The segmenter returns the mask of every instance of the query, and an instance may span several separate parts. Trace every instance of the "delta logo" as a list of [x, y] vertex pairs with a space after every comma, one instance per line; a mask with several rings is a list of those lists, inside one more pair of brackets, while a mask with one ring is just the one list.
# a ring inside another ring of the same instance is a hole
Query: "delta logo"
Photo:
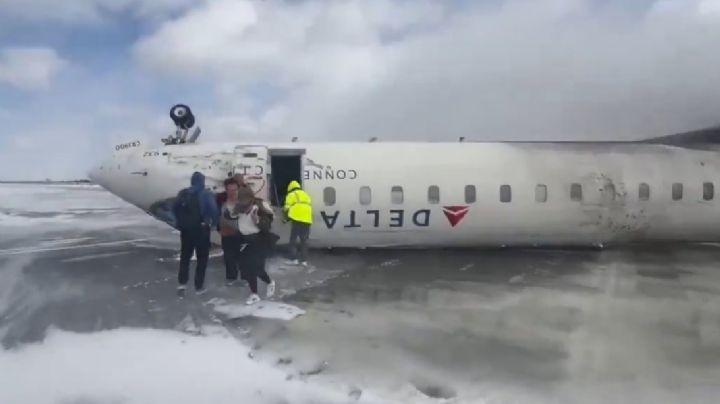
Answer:
[[443, 212], [452, 227], [454, 227], [462, 221], [469, 211], [469, 206], [443, 206]]

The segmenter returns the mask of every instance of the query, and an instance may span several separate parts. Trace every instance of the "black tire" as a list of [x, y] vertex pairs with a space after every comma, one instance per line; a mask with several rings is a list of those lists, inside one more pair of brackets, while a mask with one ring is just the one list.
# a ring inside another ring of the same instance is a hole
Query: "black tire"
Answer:
[[187, 105], [181, 104], [177, 104], [171, 108], [170, 112], [170, 116], [173, 121], [175, 125], [183, 129], [188, 129], [194, 126], [195, 122], [195, 118], [190, 109]]

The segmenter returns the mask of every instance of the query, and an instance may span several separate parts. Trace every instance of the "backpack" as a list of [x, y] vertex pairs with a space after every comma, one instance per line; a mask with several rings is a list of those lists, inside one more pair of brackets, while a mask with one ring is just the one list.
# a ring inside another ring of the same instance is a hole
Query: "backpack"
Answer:
[[273, 216], [272, 212], [268, 212], [263, 205], [262, 200], [258, 198], [254, 201], [257, 207], [258, 222], [257, 225], [261, 233], [266, 233], [270, 231], [272, 226]]
[[259, 231], [258, 238], [264, 255], [267, 256], [271, 255], [274, 249], [276, 244], [280, 238], [279, 236], [271, 232], [272, 221], [274, 217], [273, 212], [266, 209], [263, 203], [262, 199], [256, 198], [255, 203], [257, 210], [258, 223], [257, 224]]
[[187, 189], [180, 192], [177, 197], [175, 213], [176, 217], [176, 222], [178, 229], [186, 229], [200, 226], [203, 221], [199, 200], [199, 194], [189, 189]]

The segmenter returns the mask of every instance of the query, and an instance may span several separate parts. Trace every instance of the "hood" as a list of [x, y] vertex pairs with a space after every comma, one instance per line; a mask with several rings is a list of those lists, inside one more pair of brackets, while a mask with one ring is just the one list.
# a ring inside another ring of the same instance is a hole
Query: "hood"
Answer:
[[194, 172], [191, 178], [191, 188], [196, 191], [200, 191], [204, 189], [205, 189], [205, 177], [202, 173], [198, 172]]
[[301, 189], [301, 187], [299, 183], [296, 181], [294, 180], [290, 182], [288, 186], [287, 192], [290, 192], [296, 189]]

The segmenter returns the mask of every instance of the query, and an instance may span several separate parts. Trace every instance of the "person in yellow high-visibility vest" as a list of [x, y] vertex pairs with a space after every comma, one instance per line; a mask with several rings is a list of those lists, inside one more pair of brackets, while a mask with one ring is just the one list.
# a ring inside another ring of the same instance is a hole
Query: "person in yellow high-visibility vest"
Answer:
[[307, 265], [307, 244], [313, 219], [312, 204], [310, 196], [303, 190], [298, 182], [293, 180], [288, 184], [288, 190], [284, 204], [284, 211], [286, 216], [291, 222], [291, 228], [290, 243], [292, 258], [295, 264]]

